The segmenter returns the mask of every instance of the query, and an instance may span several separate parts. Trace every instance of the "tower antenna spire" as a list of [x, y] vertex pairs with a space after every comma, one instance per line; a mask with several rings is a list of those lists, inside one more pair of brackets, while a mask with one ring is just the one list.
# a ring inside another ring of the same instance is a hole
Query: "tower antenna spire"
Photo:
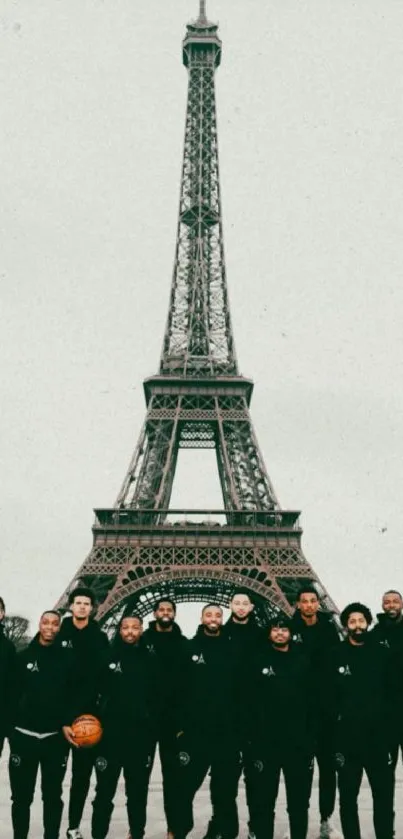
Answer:
[[207, 21], [206, 12], [206, 0], [199, 0], [200, 5], [199, 6], [199, 17], [198, 21], [203, 23]]

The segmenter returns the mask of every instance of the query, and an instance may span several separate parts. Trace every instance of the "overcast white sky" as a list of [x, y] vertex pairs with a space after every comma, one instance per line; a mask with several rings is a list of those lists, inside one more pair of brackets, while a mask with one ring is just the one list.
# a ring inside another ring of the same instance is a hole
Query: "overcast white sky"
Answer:
[[[400, 0], [270, 0], [208, 0], [208, 17], [219, 21], [224, 57], [216, 77], [226, 258], [235, 337], [241, 372], [255, 380], [252, 414], [270, 474], [283, 507], [302, 510], [305, 554], [339, 606], [359, 597], [376, 610], [382, 589], [403, 586], [402, 197], [403, 6]], [[197, 0], [2, 0], [0, 11], [1, 250], [0, 589], [10, 612], [21, 612], [33, 620], [59, 597], [91, 547], [92, 507], [113, 505], [144, 418], [143, 378], [157, 371], [173, 263], [188, 75], [181, 64], [181, 44], [186, 22], [197, 14]], [[217, 502], [217, 479], [181, 462], [173, 501], [186, 505]]]

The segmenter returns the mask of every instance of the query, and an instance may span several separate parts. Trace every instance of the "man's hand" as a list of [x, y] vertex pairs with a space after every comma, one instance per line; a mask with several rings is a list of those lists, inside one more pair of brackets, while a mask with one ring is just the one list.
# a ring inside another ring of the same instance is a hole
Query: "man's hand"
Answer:
[[75, 735], [73, 729], [69, 726], [63, 726], [62, 730], [65, 738], [70, 744], [77, 748], [79, 747], [77, 743], [75, 741]]

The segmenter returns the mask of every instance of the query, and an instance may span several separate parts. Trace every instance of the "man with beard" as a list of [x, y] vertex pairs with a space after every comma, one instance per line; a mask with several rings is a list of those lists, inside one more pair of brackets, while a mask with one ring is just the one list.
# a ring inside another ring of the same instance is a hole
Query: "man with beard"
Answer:
[[[95, 603], [94, 593], [87, 587], [77, 587], [69, 594], [69, 606], [72, 616], [64, 619], [60, 630], [59, 641], [62, 648], [71, 650], [74, 663], [74, 717], [83, 714], [97, 714], [98, 682], [99, 672], [103, 656], [108, 648], [108, 638], [91, 617]], [[68, 730], [66, 734], [68, 740], [73, 745], [72, 756], [72, 776], [70, 792], [68, 817], [69, 825], [67, 832], [68, 839], [82, 839], [80, 825], [85, 804], [88, 794], [94, 762], [94, 750], [76, 747], [72, 731]]]
[[[230, 603], [231, 614], [223, 629], [223, 634], [230, 642], [241, 672], [245, 672], [250, 660], [256, 653], [262, 640], [262, 632], [258, 626], [254, 614], [254, 605], [248, 593], [244, 589], [239, 589], [234, 594]], [[246, 796], [249, 813], [249, 839], [254, 839], [254, 830], [251, 818], [249, 801], [250, 795], [248, 752], [245, 733], [241, 731], [240, 742], [242, 754], [242, 762], [239, 766], [240, 775], [243, 769], [245, 781]], [[217, 833], [215, 819], [215, 806], [214, 797], [210, 789], [213, 814], [208, 826], [204, 839], [214, 839]]]
[[[320, 683], [322, 671], [329, 651], [340, 642], [338, 631], [331, 615], [319, 610], [319, 598], [315, 588], [308, 584], [300, 588], [297, 596], [296, 607], [291, 626], [293, 643], [301, 648], [311, 662], [317, 683]], [[334, 811], [336, 794], [336, 775], [333, 756], [333, 745], [331, 739], [332, 727], [329, 720], [326, 706], [324, 706], [322, 716], [318, 721], [315, 754], [319, 771], [319, 806], [321, 823], [320, 834], [321, 839], [328, 839], [336, 835], [330, 823], [330, 819]]]
[[[291, 621], [280, 615], [270, 621], [265, 642], [252, 664], [250, 670], [251, 702], [254, 712], [250, 720], [251, 749], [250, 808], [256, 839], [273, 839], [274, 830], [275, 808], [281, 771], [284, 776], [291, 839], [306, 839], [308, 827], [309, 796], [312, 782], [315, 727], [316, 723], [314, 701], [317, 693], [311, 665], [307, 657], [291, 644]], [[274, 723], [281, 715], [281, 724]]]
[[357, 839], [361, 838], [357, 801], [364, 770], [367, 775], [371, 788], [373, 800], [373, 819], [376, 839], [393, 839], [393, 777], [391, 759], [388, 749], [389, 737], [388, 727], [391, 698], [393, 694], [393, 674], [389, 651], [372, 640], [368, 629], [372, 621], [371, 611], [361, 603], [350, 603], [340, 615], [342, 625], [347, 631], [347, 639], [333, 650], [329, 657], [325, 679], [323, 700], [332, 710], [335, 728], [335, 753], [338, 776], [340, 815], [344, 839]]
[[4, 740], [8, 733], [10, 720], [11, 702], [11, 694], [16, 662], [16, 652], [13, 643], [7, 637], [4, 631], [5, 605], [3, 598], [0, 597], [0, 757], [3, 749]]
[[143, 629], [141, 617], [134, 616], [121, 618], [115, 640], [102, 668], [100, 683], [100, 716], [104, 732], [103, 737], [97, 749], [95, 764], [97, 779], [96, 794], [93, 802], [92, 839], [106, 839], [114, 806], [113, 801], [122, 769], [125, 780], [126, 802], [131, 839], [140, 839], [144, 836], [149, 782], [156, 737], [157, 705], [159, 694], [159, 682], [156, 656], [150, 653], [141, 640]]
[[194, 638], [188, 642], [179, 709], [180, 727], [177, 740], [179, 752], [178, 797], [174, 820], [174, 839], [184, 839], [193, 828], [193, 800], [209, 770], [211, 775], [211, 794], [214, 801], [216, 830], [222, 839], [235, 839], [239, 829], [236, 802], [239, 774], [239, 707], [238, 696], [240, 675], [233, 649], [222, 631], [223, 612], [220, 606], [209, 604], [202, 609], [201, 624]]
[[63, 808], [62, 785], [66, 769], [69, 747], [61, 729], [71, 723], [71, 710], [69, 703], [72, 669], [72, 658], [70, 652], [62, 649], [56, 640], [60, 629], [60, 615], [52, 609], [42, 614], [39, 624], [39, 631], [28, 647], [18, 654], [14, 687], [13, 728], [10, 738], [9, 772], [12, 798], [12, 818], [14, 839], [28, 839], [31, 805], [33, 800], [38, 769], [41, 768], [41, 785], [43, 805], [43, 825], [45, 839], [58, 839]]
[[176, 741], [177, 723], [175, 715], [176, 703], [176, 694], [183, 666], [186, 642], [179, 626], [175, 621], [176, 611], [176, 605], [172, 600], [165, 598], [158, 601], [155, 606], [154, 613], [155, 620], [151, 622], [148, 629], [144, 632], [142, 643], [147, 647], [148, 651], [156, 655], [161, 676], [159, 690], [161, 697], [157, 736], [162, 773], [164, 810], [167, 824], [167, 831], [168, 837], [172, 837], [173, 814], [178, 794], [176, 777], [177, 771], [177, 745]]

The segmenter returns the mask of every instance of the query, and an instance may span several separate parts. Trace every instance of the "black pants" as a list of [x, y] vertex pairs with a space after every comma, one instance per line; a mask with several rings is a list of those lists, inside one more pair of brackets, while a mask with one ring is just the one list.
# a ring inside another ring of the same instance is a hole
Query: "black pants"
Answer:
[[177, 801], [177, 782], [178, 764], [177, 755], [178, 751], [176, 734], [173, 726], [168, 725], [160, 730], [158, 738], [159, 755], [161, 764], [163, 792], [163, 803], [168, 832], [173, 832], [173, 824], [176, 801]]
[[113, 802], [122, 769], [125, 781], [126, 803], [130, 832], [132, 839], [142, 839], [145, 831], [147, 802], [149, 781], [152, 765], [152, 757], [156, 745], [139, 736], [135, 738], [110, 737], [106, 734], [98, 748], [95, 762], [96, 776], [97, 780], [95, 797], [93, 803], [92, 828], [92, 839], [106, 839], [114, 806]]
[[364, 770], [366, 772], [371, 789], [373, 801], [373, 820], [376, 839], [393, 839], [393, 771], [390, 756], [386, 751], [372, 750], [370, 744], [353, 754], [336, 753], [339, 793], [340, 817], [344, 839], [361, 839], [360, 825], [358, 811], [358, 797]]
[[[246, 748], [241, 754], [238, 766], [238, 785], [243, 772], [244, 777], [246, 801], [249, 815], [248, 828], [250, 833], [255, 833], [253, 822], [251, 803], [253, 792], [253, 762], [250, 757], [248, 750]], [[216, 807], [214, 797], [215, 793], [214, 786], [210, 781], [210, 796], [212, 808], [212, 816], [208, 825], [207, 832], [209, 836], [214, 837], [220, 833], [216, 825]]]
[[234, 839], [238, 836], [239, 826], [236, 799], [238, 790], [240, 755], [236, 747], [230, 743], [219, 742], [218, 738], [211, 739], [207, 737], [182, 735], [178, 740], [178, 783], [173, 829], [176, 839], [184, 839], [193, 828], [193, 801], [209, 770], [211, 776], [210, 787], [212, 801], [214, 805], [214, 822], [217, 833], [224, 839]]
[[92, 772], [94, 766], [95, 756], [95, 752], [94, 748], [80, 748], [72, 746], [72, 774], [69, 801], [68, 816], [69, 829], [78, 829], [81, 822], [84, 808], [89, 790]]
[[306, 839], [308, 828], [309, 795], [312, 783], [313, 767], [313, 758], [303, 751], [289, 747], [278, 746], [265, 751], [261, 758], [254, 761], [250, 768], [250, 796], [251, 822], [257, 839], [273, 839], [276, 801], [278, 793], [281, 770], [284, 776], [291, 839]]
[[62, 785], [67, 766], [68, 748], [67, 742], [61, 734], [52, 735], [44, 739], [40, 739], [15, 731], [10, 738], [9, 774], [12, 798], [12, 820], [14, 835], [14, 839], [27, 839], [29, 831], [30, 819], [30, 808], [34, 795], [39, 765], [41, 770], [41, 783], [43, 806], [44, 839], [58, 839], [63, 808], [62, 791]]
[[319, 808], [321, 820], [330, 818], [334, 811], [335, 806], [337, 782], [334, 755], [334, 749], [333, 742], [327, 734], [323, 732], [318, 736], [318, 743], [316, 748], [315, 755], [319, 771]]

